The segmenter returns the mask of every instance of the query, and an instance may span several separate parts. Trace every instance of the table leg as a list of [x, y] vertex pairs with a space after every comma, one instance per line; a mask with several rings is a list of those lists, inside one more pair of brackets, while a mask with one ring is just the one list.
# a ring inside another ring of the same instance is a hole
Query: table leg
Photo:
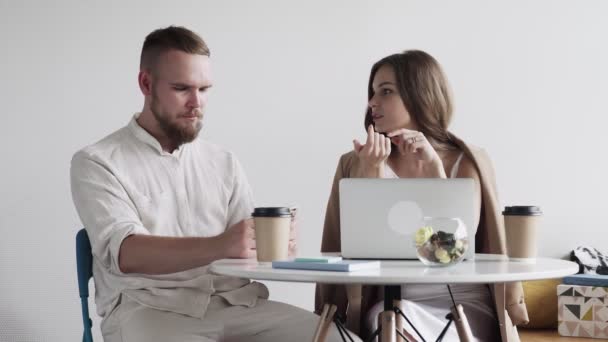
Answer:
[[[401, 285], [386, 285], [384, 288], [384, 311], [379, 314], [378, 319], [378, 325], [380, 330], [379, 341], [382, 342], [403, 342], [407, 341], [396, 332], [398, 331], [406, 337], [410, 341], [424, 341], [424, 339], [412, 336], [404, 329], [406, 322], [402, 315], [404, 312], [403, 303], [401, 299]], [[389, 332], [385, 331], [387, 327], [390, 331]], [[418, 333], [415, 327], [411, 327]]]
[[378, 319], [378, 325], [381, 330], [379, 337], [379, 342], [403, 342], [402, 338], [397, 339], [398, 336], [396, 332], [396, 327], [403, 328], [403, 320], [401, 316], [396, 317], [394, 310], [394, 308], [397, 302], [399, 303], [398, 307], [401, 307], [401, 285], [388, 285], [384, 287], [384, 311], [379, 314]]
[[384, 311], [379, 314], [378, 319], [378, 324], [381, 329], [380, 337], [379, 342], [396, 342], [396, 338], [397, 336], [396, 332], [395, 319], [395, 313], [392, 311]]

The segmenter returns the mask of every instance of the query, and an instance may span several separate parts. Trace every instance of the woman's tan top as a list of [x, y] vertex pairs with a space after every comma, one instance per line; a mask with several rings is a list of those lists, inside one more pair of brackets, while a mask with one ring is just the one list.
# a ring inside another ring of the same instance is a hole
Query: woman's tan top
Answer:
[[[490, 159], [484, 150], [470, 145], [452, 135], [453, 139], [466, 156], [472, 160], [479, 173], [481, 189], [481, 210], [479, 224], [475, 238], [476, 253], [501, 254], [506, 254], [504, 223], [500, 210], [496, 187], [494, 170]], [[383, 300], [383, 290], [382, 286], [360, 285], [334, 285], [318, 284], [316, 289], [315, 308], [317, 312], [321, 311], [324, 303], [332, 303], [337, 305], [339, 314], [346, 315], [348, 328], [365, 338], [372, 332], [366, 331], [363, 323], [364, 315], [376, 302]], [[494, 298], [503, 341], [512, 342], [520, 340], [514, 325], [525, 324], [529, 321], [524, 299], [523, 289], [520, 282], [493, 285]], [[339, 197], [338, 184], [341, 179], [355, 177], [360, 166], [359, 160], [356, 154], [352, 151], [341, 156], [334, 179], [327, 207], [322, 240], [321, 252], [341, 252], [340, 234]]]

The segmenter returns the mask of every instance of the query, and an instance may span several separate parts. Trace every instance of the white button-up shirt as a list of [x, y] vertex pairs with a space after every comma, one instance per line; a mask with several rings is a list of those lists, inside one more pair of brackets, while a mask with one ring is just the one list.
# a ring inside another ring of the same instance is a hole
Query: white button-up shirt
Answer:
[[128, 235], [139, 234], [179, 237], [211, 237], [220, 234], [232, 225], [250, 216], [253, 208], [252, 192], [242, 169], [233, 154], [200, 138], [181, 146], [172, 153], [165, 152], [157, 140], [137, 124], [137, 113], [127, 126], [113, 133], [100, 141], [77, 152], [72, 159], [71, 172], [71, 188], [75, 206], [91, 240], [97, 309], [100, 316], [106, 317], [118, 303], [121, 295], [126, 295], [144, 305], [200, 318], [204, 316], [211, 295], [220, 295], [233, 304], [253, 306], [259, 297], [268, 297], [267, 289], [261, 284], [242, 279], [209, 274], [206, 266], [173, 274], [157, 275], [123, 274], [119, 269], [118, 259], [121, 243]]

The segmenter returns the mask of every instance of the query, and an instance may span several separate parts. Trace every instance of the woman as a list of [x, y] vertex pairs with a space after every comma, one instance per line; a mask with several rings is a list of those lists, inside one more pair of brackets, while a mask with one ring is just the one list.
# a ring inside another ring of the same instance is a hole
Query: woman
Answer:
[[[328, 204], [323, 235], [322, 252], [340, 252], [340, 231], [338, 185], [340, 179], [349, 177], [370, 178], [455, 178], [472, 178], [475, 184], [476, 226], [476, 253], [505, 254], [504, 228], [498, 205], [494, 175], [491, 163], [484, 151], [464, 143], [447, 130], [452, 114], [452, 105], [448, 83], [437, 61], [424, 51], [411, 50], [383, 58], [372, 67], [368, 88], [368, 108], [365, 116], [366, 142], [353, 141], [354, 149], [340, 158]], [[453, 285], [452, 290], [457, 301], [463, 306], [474, 335], [480, 341], [518, 341], [513, 324], [527, 323], [527, 314], [520, 282], [503, 287], [483, 285]], [[382, 288], [375, 286], [317, 285], [316, 308], [320, 309], [325, 302], [335, 303], [346, 317], [348, 327], [366, 338], [376, 327], [377, 315], [382, 309]], [[407, 285], [401, 289], [407, 314], [414, 319], [416, 327], [434, 340], [447, 322], [444, 317], [450, 310], [451, 303], [446, 285], [429, 286]], [[444, 340], [458, 339], [453, 325]]]

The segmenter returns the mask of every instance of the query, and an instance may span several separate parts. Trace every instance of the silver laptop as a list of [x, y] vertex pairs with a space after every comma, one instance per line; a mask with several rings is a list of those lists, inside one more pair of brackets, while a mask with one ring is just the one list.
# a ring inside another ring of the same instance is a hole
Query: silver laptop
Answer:
[[464, 257], [470, 260], [474, 259], [476, 226], [473, 228], [474, 208], [474, 183], [472, 179], [460, 178], [456, 179], [422, 178], [380, 179], [358, 178], [348, 178], [340, 180], [339, 187], [342, 257], [347, 258], [376, 259], [417, 259], [414, 241], [414, 235], [417, 229], [428, 224], [428, 220], [442, 218], [460, 218], [467, 228], [469, 246]]

